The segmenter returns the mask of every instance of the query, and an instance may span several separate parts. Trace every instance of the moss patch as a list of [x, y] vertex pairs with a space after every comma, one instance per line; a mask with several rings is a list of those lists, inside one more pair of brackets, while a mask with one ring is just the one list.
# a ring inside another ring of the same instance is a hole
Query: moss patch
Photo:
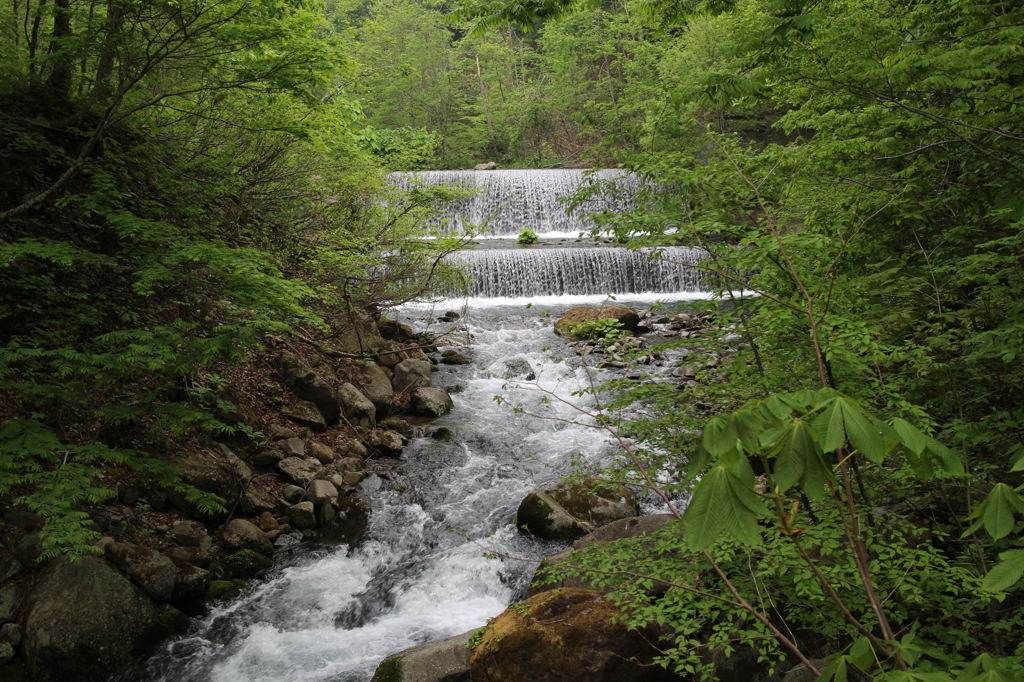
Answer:
[[270, 559], [257, 552], [247, 549], [242, 549], [227, 557], [223, 562], [224, 566], [237, 578], [248, 579], [255, 577], [258, 572], [270, 567], [272, 563]]
[[377, 668], [371, 682], [401, 682], [402, 676], [401, 667], [401, 663], [403, 656], [399, 655], [385, 659]]

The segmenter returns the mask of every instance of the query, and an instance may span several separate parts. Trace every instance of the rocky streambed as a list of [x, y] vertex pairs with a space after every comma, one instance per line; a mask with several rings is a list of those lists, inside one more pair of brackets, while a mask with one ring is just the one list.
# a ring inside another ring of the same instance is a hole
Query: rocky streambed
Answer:
[[[4, 587], [0, 588], [0, 656], [11, 679], [106, 679], [116, 671], [118, 680], [368, 680], [393, 652], [477, 628], [526, 592], [537, 562], [605, 523], [658, 510], [627, 493], [609, 496], [630, 500], [605, 514], [559, 499], [555, 486], [572, 456], [582, 453], [595, 462], [608, 455], [607, 434], [566, 424], [579, 414], [549, 405], [548, 393], [569, 394], [589, 386], [595, 366], [606, 375], [685, 387], [708, 378], [729, 356], [728, 347], [671, 349], [664, 342], [678, 337], [699, 339], [714, 319], [686, 313], [671, 315], [619, 307], [576, 314], [618, 318], [639, 336], [609, 344], [596, 340], [564, 341], [553, 334], [549, 319], [538, 311], [499, 311], [461, 320], [455, 312], [431, 320], [430, 330], [449, 332], [439, 343], [401, 323], [356, 315], [340, 326], [339, 344], [279, 348], [262, 380], [279, 385], [279, 400], [257, 403], [237, 387], [220, 390], [217, 403], [222, 415], [264, 433], [260, 439], [235, 438], [172, 456], [186, 482], [226, 500], [226, 513], [209, 513], [184, 496], [138, 481], [122, 485], [112, 503], [91, 511], [104, 538], [96, 545], [102, 555], [73, 563], [60, 559], [37, 569], [39, 518], [12, 507], [2, 517]], [[512, 522], [517, 514], [528, 524], [524, 502], [532, 496], [554, 500], [571, 532], [548, 533], [539, 518], [526, 536]], [[487, 559], [492, 552], [529, 560]], [[587, 608], [583, 597], [562, 609]], [[404, 671], [391, 660], [382, 670]]]

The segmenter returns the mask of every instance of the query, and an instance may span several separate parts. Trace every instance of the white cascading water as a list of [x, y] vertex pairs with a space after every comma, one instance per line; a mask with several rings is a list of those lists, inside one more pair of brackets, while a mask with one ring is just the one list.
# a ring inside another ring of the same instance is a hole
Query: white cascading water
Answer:
[[566, 248], [483, 249], [462, 251], [449, 257], [449, 261], [464, 266], [469, 284], [464, 294], [472, 297], [493, 298], [498, 297], [507, 298], [541, 296], [583, 296], [587, 295], [696, 292], [705, 291], [701, 271], [696, 268], [705, 252], [699, 249], [686, 247], [668, 247], [655, 252], [630, 250], [625, 248], [570, 247]]
[[576, 420], [582, 416], [562, 404], [549, 405], [535, 388], [513, 388], [505, 363], [529, 364], [539, 386], [566, 396], [590, 385], [586, 370], [561, 359], [570, 355], [539, 311], [484, 310], [467, 318], [473, 364], [459, 367], [444, 366], [434, 377], [434, 385], [465, 388], [453, 394], [455, 411], [434, 423], [457, 433], [453, 443], [420, 437], [411, 440], [401, 458], [387, 467], [388, 481], [375, 475], [363, 482], [363, 495], [373, 507], [368, 533], [355, 549], [308, 550], [284, 560], [267, 581], [255, 585], [239, 600], [194, 623], [191, 634], [171, 642], [139, 669], [122, 676], [120, 680], [251, 682], [352, 682], [369, 680], [382, 658], [416, 644], [457, 634], [482, 626], [523, 592], [535, 568], [535, 562], [484, 558], [487, 552], [506, 553], [529, 560], [561, 549], [523, 537], [512, 524], [518, 503], [532, 489], [553, 484], [572, 455], [584, 452], [591, 460], [607, 450], [608, 433], [519, 413], [493, 399], [497, 394], [527, 411]]
[[[456, 170], [389, 174], [388, 183], [404, 191], [415, 187], [446, 185], [475, 192], [471, 197], [455, 206], [445, 218], [450, 221], [449, 228], [459, 232], [468, 224], [496, 236], [517, 236], [524, 228], [547, 237], [575, 237], [593, 227], [585, 216], [598, 211], [620, 211], [626, 208], [639, 182], [637, 177], [624, 171], [613, 169], [590, 171], [579, 169], [512, 169], [488, 171]], [[589, 200], [571, 215], [567, 215], [565, 204], [558, 199], [570, 196], [582, 187], [593, 183], [614, 184], [625, 198], [612, 199], [606, 194], [600, 199]], [[440, 227], [443, 220], [439, 218], [431, 227]]]
[[[627, 294], [617, 302], [696, 298], [705, 296], [692, 268], [668, 266], [619, 248], [593, 248], [474, 251], [457, 256], [480, 272], [477, 292], [460, 323], [471, 365], [441, 366], [433, 385], [452, 389], [455, 409], [430, 427], [446, 426], [456, 434], [451, 443], [422, 436], [411, 439], [400, 459], [381, 460], [358, 492], [373, 508], [366, 536], [353, 549], [300, 547], [280, 553], [269, 576], [250, 586], [241, 598], [193, 621], [189, 634], [164, 644], [156, 654], [114, 678], [119, 682], [367, 682], [382, 659], [413, 645], [477, 629], [523, 594], [540, 558], [560, 550], [562, 545], [536, 542], [517, 531], [513, 522], [518, 503], [532, 490], [553, 485], [577, 453], [594, 463], [609, 455], [609, 433], [568, 422], [589, 419], [538, 389], [550, 391], [586, 408], [592, 399], [582, 391], [601, 376], [582, 367], [577, 356], [554, 334], [550, 323], [572, 303], [597, 303], [608, 294]], [[495, 184], [541, 172], [544, 177], [497, 188], [500, 196], [513, 196], [523, 186], [545, 207], [556, 206], [550, 171], [480, 172]], [[426, 308], [406, 309], [404, 321], [423, 329], [437, 313]], [[700, 254], [678, 248], [672, 257], [691, 264]], [[590, 296], [570, 296], [583, 280]], [[487, 554], [510, 555], [524, 560], [486, 558]], [[527, 364], [535, 379], [520, 375]]]

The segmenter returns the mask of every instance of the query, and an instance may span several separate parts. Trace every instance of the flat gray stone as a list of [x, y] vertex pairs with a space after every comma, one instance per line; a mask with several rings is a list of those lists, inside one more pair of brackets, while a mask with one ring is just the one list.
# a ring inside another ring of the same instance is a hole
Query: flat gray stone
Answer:
[[307, 460], [301, 457], [288, 457], [277, 464], [276, 468], [299, 487], [305, 489], [316, 477], [320, 472], [322, 466], [314, 460]]
[[[415, 646], [388, 657], [379, 666], [373, 680], [387, 679], [396, 682], [470, 682], [468, 643], [475, 629], [464, 634]], [[385, 678], [386, 673], [397, 672], [397, 677]]]

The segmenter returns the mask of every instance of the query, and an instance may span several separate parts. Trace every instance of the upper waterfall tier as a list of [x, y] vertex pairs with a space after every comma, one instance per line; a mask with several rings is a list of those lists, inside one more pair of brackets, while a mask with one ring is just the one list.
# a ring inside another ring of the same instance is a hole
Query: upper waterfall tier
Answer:
[[[476, 192], [469, 199], [457, 203], [447, 217], [450, 226], [461, 231], [466, 224], [498, 236], [515, 236], [525, 229], [544, 235], [573, 235], [590, 230], [594, 226], [586, 218], [587, 214], [605, 210], [618, 211], [625, 209], [638, 183], [637, 177], [620, 170], [587, 171], [580, 169], [518, 169], [486, 171], [459, 170], [449, 171], [427, 171], [415, 173], [391, 173], [388, 184], [404, 189], [426, 186], [448, 185]], [[591, 200], [569, 215], [564, 204], [558, 199], [570, 196], [583, 186], [598, 183], [613, 184], [620, 198], [614, 200], [605, 193], [601, 200]], [[434, 227], [439, 227], [443, 218], [438, 218]]]

